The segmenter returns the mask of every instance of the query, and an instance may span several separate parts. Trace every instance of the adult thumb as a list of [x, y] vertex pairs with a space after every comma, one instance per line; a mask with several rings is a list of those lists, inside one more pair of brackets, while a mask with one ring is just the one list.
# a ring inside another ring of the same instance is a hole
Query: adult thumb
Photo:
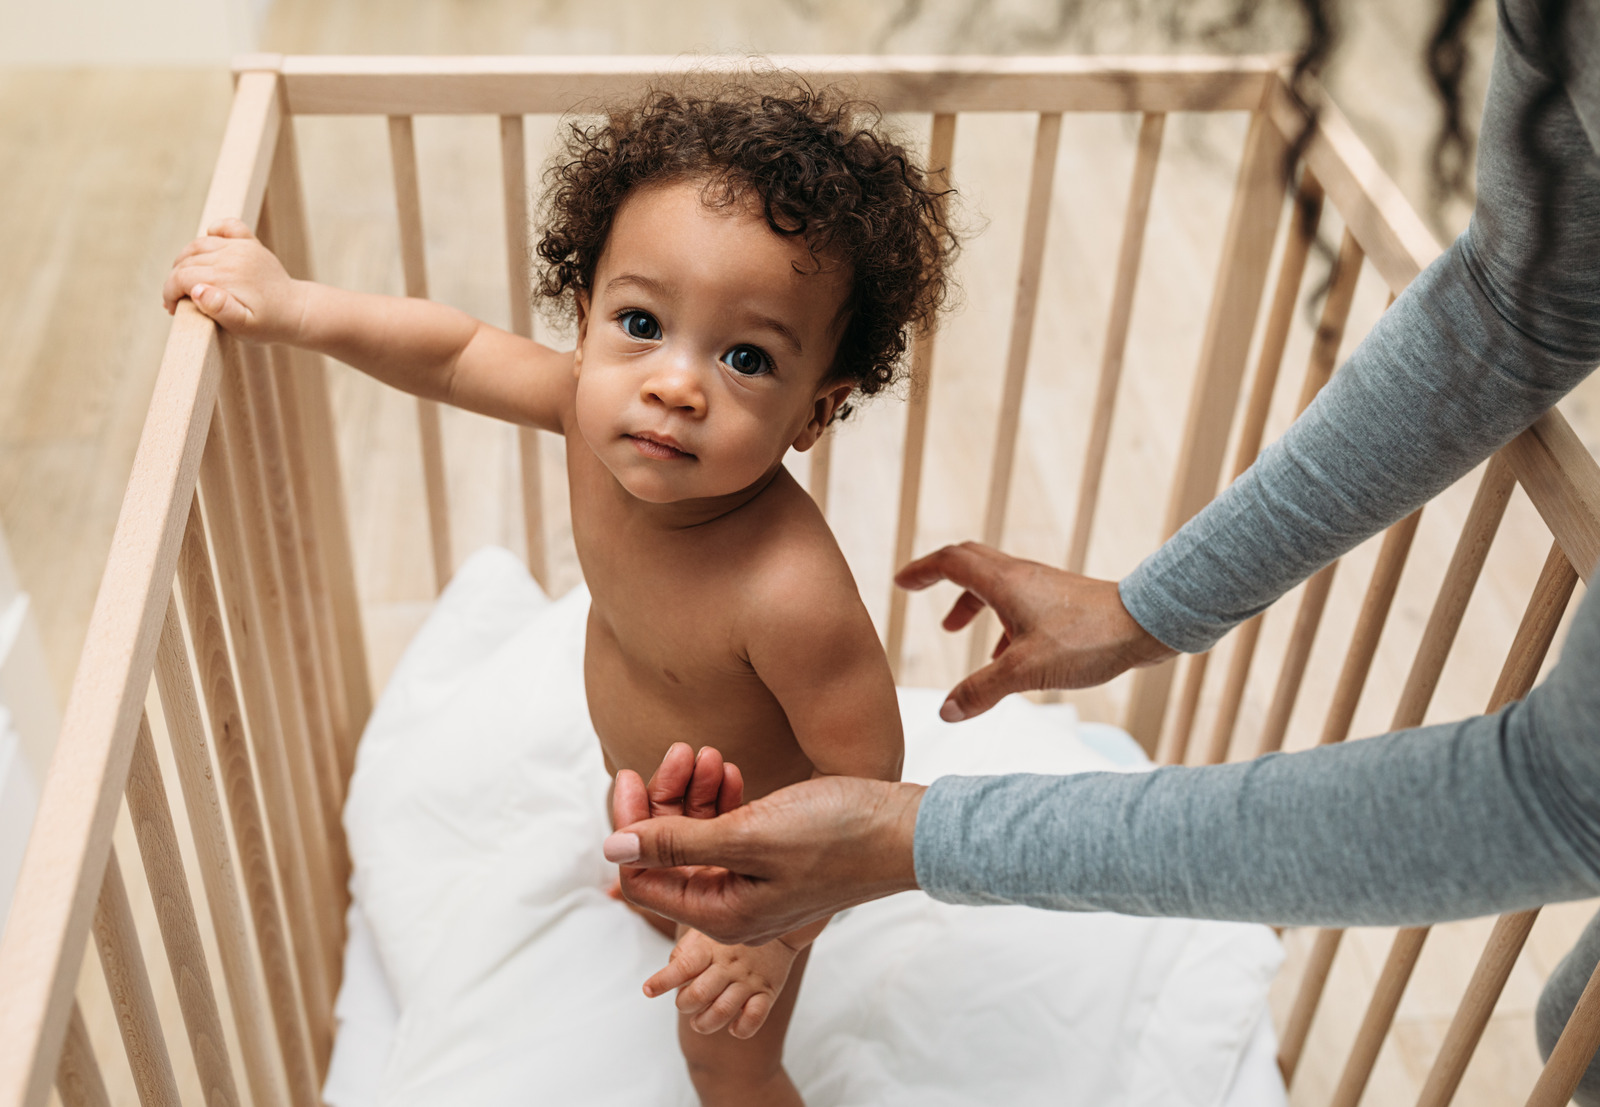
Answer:
[[733, 851], [730, 847], [728, 831], [725, 824], [733, 815], [711, 819], [698, 819], [682, 816], [665, 816], [636, 823], [610, 835], [603, 844], [604, 857], [610, 862], [637, 868], [656, 868], [695, 865], [715, 865], [729, 867]]
[[946, 722], [957, 722], [975, 717], [989, 710], [1006, 695], [1025, 688], [1018, 678], [1017, 666], [1009, 655], [1015, 644], [1007, 652], [961, 681], [950, 693], [940, 710], [940, 717]]

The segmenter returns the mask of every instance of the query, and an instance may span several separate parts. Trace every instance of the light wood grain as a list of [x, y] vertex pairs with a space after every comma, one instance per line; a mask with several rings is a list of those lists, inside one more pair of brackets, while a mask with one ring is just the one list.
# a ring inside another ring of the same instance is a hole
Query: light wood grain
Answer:
[[[370, 712], [372, 701], [349, 532], [350, 527], [327, 388], [325, 366], [321, 356], [297, 349], [291, 353], [291, 371], [280, 382], [286, 428], [298, 426], [299, 450], [305, 471], [315, 475], [300, 502], [308, 504], [311, 518], [307, 533], [314, 534], [327, 610], [319, 614], [328, 644], [325, 652], [337, 670], [328, 683], [339, 692], [332, 702], [342, 708], [338, 740], [343, 777], [347, 781], [353, 765], [356, 742]], [[297, 142], [292, 119], [286, 117], [280, 132], [264, 203], [271, 220], [275, 248], [292, 277], [313, 279]]]
[[[1252, 116], [1224, 240], [1225, 244], [1215, 283], [1195, 376], [1164, 527], [1164, 537], [1174, 533], [1214, 496], [1283, 205], [1283, 138], [1260, 112]], [[1133, 681], [1125, 728], [1149, 752], [1156, 750], [1174, 670], [1170, 662], [1137, 671]]]
[[1407, 983], [1411, 977], [1429, 932], [1427, 928], [1404, 928], [1397, 933], [1377, 984], [1372, 993], [1356, 1039], [1352, 1046], [1329, 1107], [1357, 1107], [1370, 1079], [1373, 1066], [1393, 1021]]
[[[778, 54], [765, 61], [819, 84], [849, 79], [862, 95], [889, 111], [971, 112], [976, 111], [1120, 111], [1251, 110], [1260, 106], [1282, 58], [1165, 57], [963, 58], [956, 57], [788, 56]], [[296, 114], [375, 114], [468, 113], [493, 115], [566, 112], [576, 104], [631, 98], [662, 77], [687, 71], [747, 72], [744, 58], [619, 56], [581, 57], [288, 57], [282, 67], [291, 107]]]
[[1286, 1086], [1291, 1086], [1336, 955], [1345, 932], [1338, 929], [1318, 930], [1312, 951], [1298, 988], [1293, 1006], [1279, 1040], [1278, 1064]]
[[[529, 241], [529, 223], [525, 120], [519, 113], [500, 117], [501, 159], [506, 230], [507, 261], [512, 331], [525, 337], [533, 337]], [[519, 427], [517, 433], [520, 484], [527, 565], [535, 581], [548, 591], [549, 577], [543, 501], [540, 432], [535, 428]]]
[[[916, 334], [913, 341], [905, 436], [902, 452], [892, 570], [896, 571], [911, 560], [916, 541], [927, 443], [929, 402], [937, 327], [936, 320], [930, 320]], [[946, 112], [933, 115], [928, 154], [928, 186], [937, 193], [951, 189], [950, 168], [953, 157], [957, 116]], [[897, 682], [903, 660], [907, 593], [891, 584], [884, 647]]]
[[144, 1107], [178, 1107], [179, 1096], [139, 938], [138, 930], [115, 850], [109, 856], [94, 921], [93, 933], [136, 1089]]
[[[413, 124], [410, 115], [390, 115], [389, 130], [406, 297], [428, 298], [426, 255]], [[416, 400], [424, 480], [436, 589], [442, 592], [453, 572], [447, 481], [445, 475], [439, 405], [432, 400]]]
[[255, 772], [245, 738], [210, 561], [209, 544], [197, 504], [190, 512], [177, 573], [198, 677], [238, 854], [274, 1026], [289, 1081], [290, 1101], [299, 1107], [317, 1104], [318, 1087], [309, 1017], [317, 1032], [328, 1033], [332, 997], [326, 997], [327, 982], [316, 957], [301, 956], [298, 961], [328, 1004], [313, 1011], [302, 997], [294, 947], [288, 934], [273, 877], [273, 868], [262, 813], [256, 797]]
[[[136, 730], [143, 692], [153, 663], [162, 596], [170, 586], [184, 514], [191, 497], [220, 366], [214, 326], [189, 305], [181, 305], [171, 334], [102, 583], [80, 668], [66, 711], [52, 769], [43, 786], [37, 814], [0, 947], [0, 979], [6, 982], [8, 1003], [0, 1005], [0, 1102], [37, 1105], [47, 1096], [67, 1019], [78, 954], [84, 946]], [[230, 215], [255, 220], [266, 175], [264, 163], [278, 132], [278, 102], [272, 77], [242, 81], [202, 223]]]
[[[1019, 267], [1000, 396], [998, 423], [993, 448], [981, 541], [991, 546], [998, 546], [1003, 536], [1015, 462], [1020, 415], [1034, 328], [1062, 124], [1061, 113], [1041, 113], [1037, 124]], [[974, 620], [969, 635], [969, 669], [982, 666], [991, 649], [994, 622], [987, 610]]]
[[1600, 966], [1596, 967], [1526, 1103], [1528, 1107], [1561, 1107], [1569, 1101], [1600, 1047]]
[[74, 1000], [70, 1008], [55, 1079], [55, 1083], [65, 1107], [112, 1107], [81, 1010]]
[[[274, 839], [283, 844], [274, 854], [305, 960], [322, 962], [316, 971], [326, 978], [337, 958], [336, 949], [325, 949], [327, 928], [316, 905], [329, 899], [342, 873], [331, 851], [340, 811], [318, 769], [316, 751], [329, 724], [323, 700], [307, 682], [314, 679], [312, 662], [301, 650], [307, 628], [299, 599], [286, 580], [286, 565], [293, 557], [292, 543], [280, 530], [281, 501], [275, 509], [273, 490], [284, 477], [271, 471], [250, 393], [272, 373], [265, 350], [224, 340], [225, 369], [213, 431], [217, 457], [209, 449], [201, 471], [213, 494], [204, 500], [212, 542], [219, 554], [219, 570], [227, 574], [223, 600], [230, 620], [244, 628], [244, 647], [253, 654], [248, 627], [254, 626], [264, 646], [259, 655], [239, 659], [261, 673], [261, 658], [270, 670], [278, 727], [270, 730], [272, 714], [258, 704], [264, 725], [256, 742], [263, 795]], [[255, 688], [243, 691], [247, 708]], [[314, 977], [311, 995], [322, 994]]]
[[141, 716], [126, 789], [128, 806], [146, 876], [157, 910], [157, 917], [206, 1107], [232, 1107], [240, 1102], [215, 993], [180, 852], [180, 848], [147, 717]]
[[167, 728], [192, 833], [250, 1092], [256, 1104], [288, 1103], [290, 1099], [286, 1075], [274, 1033], [272, 1017], [249, 930], [211, 755], [175, 596], [164, 614], [155, 673]]
[[1600, 556], [1600, 467], [1559, 411], [1550, 410], [1505, 449], [1518, 481], [1533, 501], [1580, 576], [1587, 582]]
[[1069, 572], [1083, 573], [1102, 479], [1124, 361], [1133, 302], [1166, 117], [1159, 113], [1146, 113], [1142, 119], [1112, 293], [1112, 301], [1091, 416], [1091, 432], [1080, 481], [1076, 514], [1064, 564]]

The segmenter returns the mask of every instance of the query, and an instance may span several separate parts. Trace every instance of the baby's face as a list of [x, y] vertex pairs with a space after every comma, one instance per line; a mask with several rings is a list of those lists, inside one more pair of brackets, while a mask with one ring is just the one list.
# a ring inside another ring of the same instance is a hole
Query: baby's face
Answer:
[[851, 387], [826, 380], [846, 320], [842, 310], [850, 279], [836, 267], [818, 269], [802, 237], [781, 237], [768, 227], [758, 209], [741, 204], [710, 208], [701, 199], [702, 183], [693, 180], [636, 190], [620, 206], [596, 271], [592, 293], [579, 298], [576, 417], [580, 434], [625, 489], [637, 498], [657, 504], [738, 494], [771, 474], [789, 448], [809, 449]]

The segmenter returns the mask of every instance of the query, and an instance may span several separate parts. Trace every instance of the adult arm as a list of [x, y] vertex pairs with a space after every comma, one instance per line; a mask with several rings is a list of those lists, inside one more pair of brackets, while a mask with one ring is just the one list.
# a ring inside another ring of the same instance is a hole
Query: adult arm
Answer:
[[[1600, 160], [1578, 109], [1591, 113], [1600, 89], [1577, 84], [1551, 104], [1533, 134], [1550, 170], [1542, 172], [1527, 143], [1528, 113], [1547, 79], [1528, 49], [1544, 37], [1533, 23], [1538, 5], [1510, 0], [1501, 4], [1500, 31], [1479, 143], [1477, 208], [1468, 230], [1403, 292], [1299, 420], [1243, 476], [1121, 582], [1120, 599], [1137, 622], [1167, 646], [1191, 652], [1207, 649], [1236, 624], [1258, 613], [1304, 578], [1433, 497], [1519, 433], [1600, 363]], [[1572, 11], [1578, 42], [1596, 32], [1594, 3]], [[1540, 250], [1539, 210], [1547, 204], [1555, 213], [1554, 233]]]

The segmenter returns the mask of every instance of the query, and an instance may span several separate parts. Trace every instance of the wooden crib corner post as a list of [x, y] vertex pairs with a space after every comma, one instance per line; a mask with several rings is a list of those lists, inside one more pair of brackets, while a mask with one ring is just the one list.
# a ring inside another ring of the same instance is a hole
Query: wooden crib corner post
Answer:
[[[1169, 538], [1215, 495], [1287, 190], [1284, 175], [1285, 139], [1263, 110], [1253, 112], [1238, 176], [1191, 397], [1162, 539]], [[1125, 729], [1152, 755], [1156, 749], [1175, 672], [1171, 661], [1135, 672]]]

